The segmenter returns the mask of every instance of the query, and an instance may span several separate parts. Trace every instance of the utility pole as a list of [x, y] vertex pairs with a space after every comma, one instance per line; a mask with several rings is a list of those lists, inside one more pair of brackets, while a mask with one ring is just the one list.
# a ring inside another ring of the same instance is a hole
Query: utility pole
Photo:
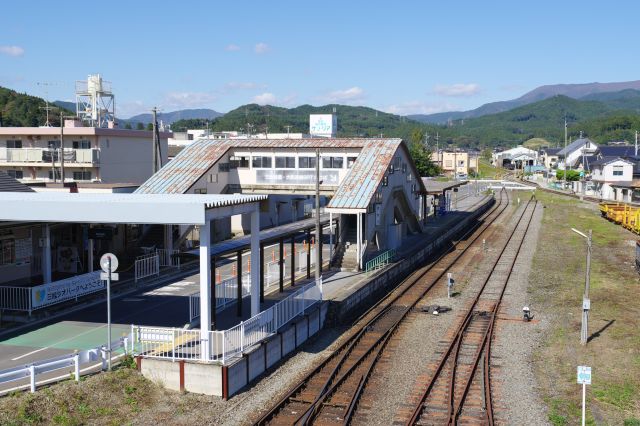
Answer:
[[316, 254], [316, 264], [315, 273], [316, 283], [319, 287], [321, 298], [323, 293], [322, 288], [321, 263], [320, 265], [321, 259], [320, 228], [321, 224], [320, 215], [320, 175], [320, 152], [319, 148], [316, 148], [316, 179], [315, 198], [316, 220], [315, 238]]
[[153, 137], [152, 149], [153, 153], [153, 161], [152, 165], [154, 174], [162, 167], [160, 146], [159, 141], [159, 132], [157, 120], [157, 114], [158, 110], [156, 106], [152, 110], [153, 118], [152, 127]]
[[566, 187], [567, 179], [567, 151], [566, 153], [567, 145], [567, 121], [566, 116], [565, 114], [564, 125], [564, 134], [565, 138], [564, 149], [564, 163], [563, 184], [563, 188]]
[[638, 132], [636, 129], [635, 134], [635, 156], [639, 155], [638, 154]]
[[439, 132], [437, 132], [436, 135], [435, 140], [436, 138], [436, 149], [438, 161], [438, 167], [442, 168], [442, 162], [440, 153], [439, 148]]
[[60, 157], [61, 181], [63, 185], [65, 180], [64, 157], [64, 122], [64, 118], [62, 110], [60, 113]]

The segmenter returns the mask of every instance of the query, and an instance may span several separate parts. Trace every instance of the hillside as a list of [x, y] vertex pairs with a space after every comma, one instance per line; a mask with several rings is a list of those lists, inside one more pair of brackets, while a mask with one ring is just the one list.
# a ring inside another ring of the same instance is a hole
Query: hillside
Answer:
[[[45, 100], [41, 98], [24, 94], [2, 87], [0, 87], [0, 126], [9, 127], [33, 127], [45, 125], [46, 121], [46, 111], [40, 108], [45, 106]], [[59, 116], [60, 110], [57, 109], [50, 112], [50, 125], [59, 126]], [[65, 116], [73, 113], [68, 110], [63, 110]]]
[[443, 124], [450, 120], [457, 120], [469, 118], [475, 118], [491, 114], [508, 111], [514, 108], [543, 100], [560, 95], [575, 99], [594, 100], [604, 100], [608, 97], [618, 99], [618, 109], [628, 109], [632, 106], [628, 104], [629, 100], [624, 101], [624, 93], [640, 91], [640, 80], [637, 81], [606, 83], [566, 84], [549, 85], [541, 86], [526, 93], [517, 99], [488, 103], [470, 111], [455, 111], [425, 115], [423, 114], [411, 115], [407, 117], [420, 122], [435, 124]]
[[[158, 112], [158, 120], [162, 120], [166, 124], [172, 124], [177, 121], [182, 120], [195, 119], [212, 120], [223, 115], [224, 114], [211, 109], [187, 109], [183, 110], [179, 110], [170, 112]], [[147, 124], [152, 122], [152, 113], [146, 113], [133, 116], [127, 119], [120, 119], [122, 122]]]
[[[632, 111], [619, 111], [602, 102], [577, 100], [564, 96], [555, 97], [513, 109], [509, 111], [477, 118], [462, 120], [454, 122], [452, 127], [442, 127], [440, 131], [446, 141], [463, 146], [514, 146], [532, 138], [545, 138], [553, 144], [564, 137], [564, 117], [567, 117], [570, 136], [579, 134], [579, 130], [586, 130], [586, 124], [597, 119], [604, 123], [609, 123], [608, 119], [615, 115], [629, 115]], [[602, 128], [598, 130], [591, 126], [592, 134], [586, 133], [589, 137], [606, 137], [609, 133]]]
[[[281, 107], [269, 106], [260, 106], [256, 104], [248, 104], [235, 109], [216, 119], [210, 123], [210, 128], [215, 131], [245, 130], [249, 122], [252, 127], [252, 133], [265, 132], [267, 128], [270, 133], [286, 133], [288, 125], [290, 133], [309, 133], [309, 114], [320, 113], [330, 113], [335, 109], [338, 116], [338, 136], [357, 136], [366, 137], [383, 135], [390, 137], [403, 137], [408, 138], [412, 129], [423, 126], [418, 123], [401, 116], [386, 113], [367, 107], [357, 107], [341, 105], [327, 105], [319, 107], [304, 105], [289, 109]], [[203, 128], [205, 124], [202, 120], [181, 120], [174, 123], [172, 127], [174, 131], [182, 131], [188, 128]]]

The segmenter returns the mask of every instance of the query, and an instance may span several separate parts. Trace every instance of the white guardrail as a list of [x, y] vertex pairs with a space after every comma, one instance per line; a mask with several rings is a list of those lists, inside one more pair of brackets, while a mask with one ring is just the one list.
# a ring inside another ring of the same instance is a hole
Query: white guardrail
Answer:
[[[28, 378], [29, 384], [19, 384], [10, 391], [28, 387], [31, 392], [35, 392], [37, 383], [37, 376], [61, 370], [67, 369], [68, 373], [73, 373], [74, 380], [78, 381], [83, 373], [89, 373], [95, 367], [101, 366], [102, 370], [106, 370], [108, 362], [108, 356], [106, 346], [102, 346], [87, 350], [40, 361], [4, 370], [0, 370], [0, 385], [23, 381]], [[131, 334], [116, 341], [112, 342], [112, 350], [111, 359], [118, 358], [128, 353], [129, 343], [131, 340]], [[44, 382], [48, 383], [70, 379], [68, 374], [60, 375], [62, 376], [45, 379]], [[81, 370], [81, 366], [87, 364], [93, 364], [87, 368]], [[0, 390], [0, 393], [8, 391], [6, 390]]]
[[243, 353], [245, 349], [258, 343], [277, 332], [279, 328], [286, 324], [296, 317], [305, 313], [308, 308], [322, 299], [319, 287], [313, 282], [302, 287], [271, 307], [255, 316], [229, 329], [222, 331], [187, 330], [176, 328], [168, 328], [137, 326], [133, 326], [133, 349], [134, 353], [145, 357], [175, 360], [195, 360], [226, 363], [231, 359]]
[[160, 256], [156, 253], [140, 256], [135, 260], [134, 267], [134, 281], [137, 283], [140, 279], [145, 278], [151, 276], [158, 276], [160, 272]]

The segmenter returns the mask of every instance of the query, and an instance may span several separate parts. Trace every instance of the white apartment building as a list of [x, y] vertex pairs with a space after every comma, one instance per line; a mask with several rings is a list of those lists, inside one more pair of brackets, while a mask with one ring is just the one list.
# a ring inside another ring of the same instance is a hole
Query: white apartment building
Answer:
[[[153, 173], [152, 132], [111, 128], [83, 127], [75, 120], [66, 120], [63, 132], [64, 151], [61, 150], [61, 127], [0, 127], [0, 169], [21, 182], [26, 183], [62, 181], [62, 162], [64, 162], [64, 182], [134, 183], [140, 184], [148, 179]], [[167, 164], [168, 145], [167, 141], [171, 133], [161, 131], [159, 141], [162, 164]]]

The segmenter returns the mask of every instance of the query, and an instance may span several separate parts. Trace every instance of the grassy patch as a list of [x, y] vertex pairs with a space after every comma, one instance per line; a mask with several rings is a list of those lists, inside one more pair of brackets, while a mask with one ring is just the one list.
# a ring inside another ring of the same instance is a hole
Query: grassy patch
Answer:
[[504, 170], [500, 168], [495, 167], [485, 160], [483, 159], [479, 159], [479, 165], [478, 163], [479, 173], [481, 178], [494, 179], [500, 178], [504, 175]]
[[[532, 271], [529, 279], [532, 299], [549, 322], [543, 345], [534, 356], [536, 372], [544, 399], [548, 404], [550, 422], [557, 425], [580, 423], [581, 391], [576, 382], [576, 366], [589, 364], [593, 372], [593, 385], [587, 388], [587, 415], [591, 424], [620, 424], [640, 418], [640, 337], [636, 331], [640, 310], [636, 302], [640, 289], [638, 276], [634, 269], [634, 242], [637, 237], [620, 227], [603, 219], [594, 205], [582, 203], [578, 200], [542, 192], [537, 194], [545, 209]], [[586, 233], [590, 228], [593, 233], [589, 330], [590, 340], [586, 347], [580, 344], [581, 304], [584, 287], [586, 247], [585, 240], [571, 231], [572, 227]]]

